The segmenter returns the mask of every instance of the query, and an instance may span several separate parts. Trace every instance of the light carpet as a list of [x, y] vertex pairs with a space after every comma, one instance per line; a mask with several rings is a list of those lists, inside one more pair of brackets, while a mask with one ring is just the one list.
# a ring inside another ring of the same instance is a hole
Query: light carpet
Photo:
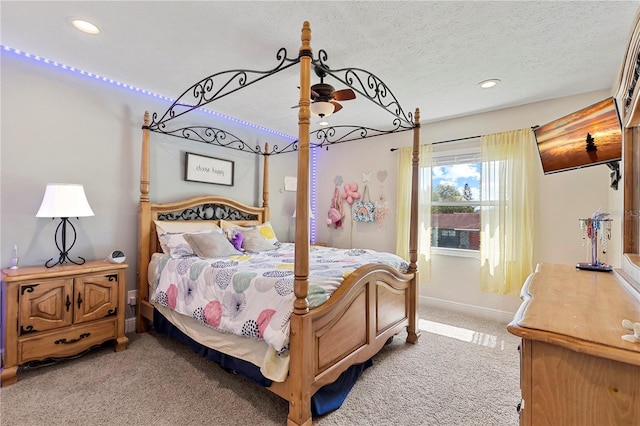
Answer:
[[[285, 425], [289, 405], [281, 398], [239, 376], [225, 372], [215, 364], [204, 360], [185, 346], [151, 331], [141, 335], [131, 334], [128, 350], [116, 353], [109, 347], [98, 348], [78, 358], [34, 369], [19, 370], [17, 384], [0, 389], [0, 425], [6, 425], [249, 425]], [[506, 324], [449, 311], [420, 306], [422, 335], [417, 345], [405, 344], [406, 333], [400, 334], [374, 358], [374, 365], [363, 373], [340, 409], [314, 420], [314, 426], [377, 425], [518, 425], [516, 405], [519, 401], [519, 356], [517, 350], [519, 339], [506, 331]]]

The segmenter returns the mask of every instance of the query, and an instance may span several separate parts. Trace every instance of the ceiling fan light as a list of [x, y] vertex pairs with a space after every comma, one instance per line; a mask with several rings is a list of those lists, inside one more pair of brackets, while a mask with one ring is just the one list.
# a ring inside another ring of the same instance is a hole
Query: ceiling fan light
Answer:
[[325, 118], [331, 115], [335, 111], [335, 107], [332, 103], [319, 101], [320, 102], [315, 102], [310, 105], [310, 112], [315, 115]]

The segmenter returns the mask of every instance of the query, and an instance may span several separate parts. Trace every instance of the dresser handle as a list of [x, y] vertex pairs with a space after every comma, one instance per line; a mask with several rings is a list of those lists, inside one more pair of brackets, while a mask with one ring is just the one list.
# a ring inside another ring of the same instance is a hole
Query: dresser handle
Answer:
[[78, 309], [80, 309], [81, 308], [82, 300], [83, 302], [80, 291], [78, 294], [77, 305], [78, 305]]
[[524, 409], [525, 401], [522, 399], [517, 405], [516, 409], [518, 414], [520, 414], [522, 409]]
[[70, 306], [71, 306], [71, 302], [68, 294], [67, 293], [66, 300], [66, 304], [65, 302], [67, 312], [69, 312]]
[[57, 340], [53, 343], [58, 344], [72, 344], [77, 342], [85, 338], [90, 336], [90, 333], [83, 333], [78, 337], [80, 338], [69, 340], [68, 342], [66, 338]]

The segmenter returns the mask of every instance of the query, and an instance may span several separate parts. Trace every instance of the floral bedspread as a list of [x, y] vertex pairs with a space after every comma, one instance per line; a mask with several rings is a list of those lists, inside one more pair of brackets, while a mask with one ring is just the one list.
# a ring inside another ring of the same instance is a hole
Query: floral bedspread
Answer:
[[[220, 331], [262, 339], [279, 352], [287, 349], [289, 340], [289, 322], [294, 300], [294, 244], [283, 242], [277, 250], [213, 259], [194, 257], [175, 259], [164, 255], [157, 263], [155, 290], [152, 295], [152, 301], [195, 319]], [[360, 266], [371, 263], [385, 264], [395, 268], [401, 272], [406, 273], [408, 265], [403, 259], [393, 254], [361, 249], [341, 249], [322, 247], [311, 247], [309, 258], [309, 286], [308, 299], [310, 308], [317, 307], [326, 301], [346, 277]]]

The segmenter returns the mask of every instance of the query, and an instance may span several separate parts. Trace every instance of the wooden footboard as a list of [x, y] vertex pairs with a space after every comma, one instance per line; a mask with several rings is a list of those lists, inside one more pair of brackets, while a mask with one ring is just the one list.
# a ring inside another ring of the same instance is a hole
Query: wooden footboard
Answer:
[[271, 390], [289, 400], [290, 408], [288, 421], [290, 425], [308, 424], [310, 420], [310, 398], [319, 388], [334, 381], [350, 366], [365, 362], [379, 352], [389, 338], [408, 328], [407, 342], [414, 343], [418, 340], [416, 306], [418, 294], [417, 274], [401, 274], [389, 266], [372, 264], [359, 268], [345, 280], [327, 302], [305, 314], [291, 314], [291, 355], [290, 376], [286, 383], [274, 383]]
[[314, 362], [313, 366], [314, 378], [313, 392], [323, 385], [331, 383], [349, 366], [364, 362], [376, 354], [390, 337], [402, 331], [410, 324], [411, 287], [413, 283], [413, 275], [403, 275], [389, 267], [381, 265], [368, 265], [361, 268], [347, 278], [328, 302], [309, 312], [312, 324], [311, 330], [314, 347]]

